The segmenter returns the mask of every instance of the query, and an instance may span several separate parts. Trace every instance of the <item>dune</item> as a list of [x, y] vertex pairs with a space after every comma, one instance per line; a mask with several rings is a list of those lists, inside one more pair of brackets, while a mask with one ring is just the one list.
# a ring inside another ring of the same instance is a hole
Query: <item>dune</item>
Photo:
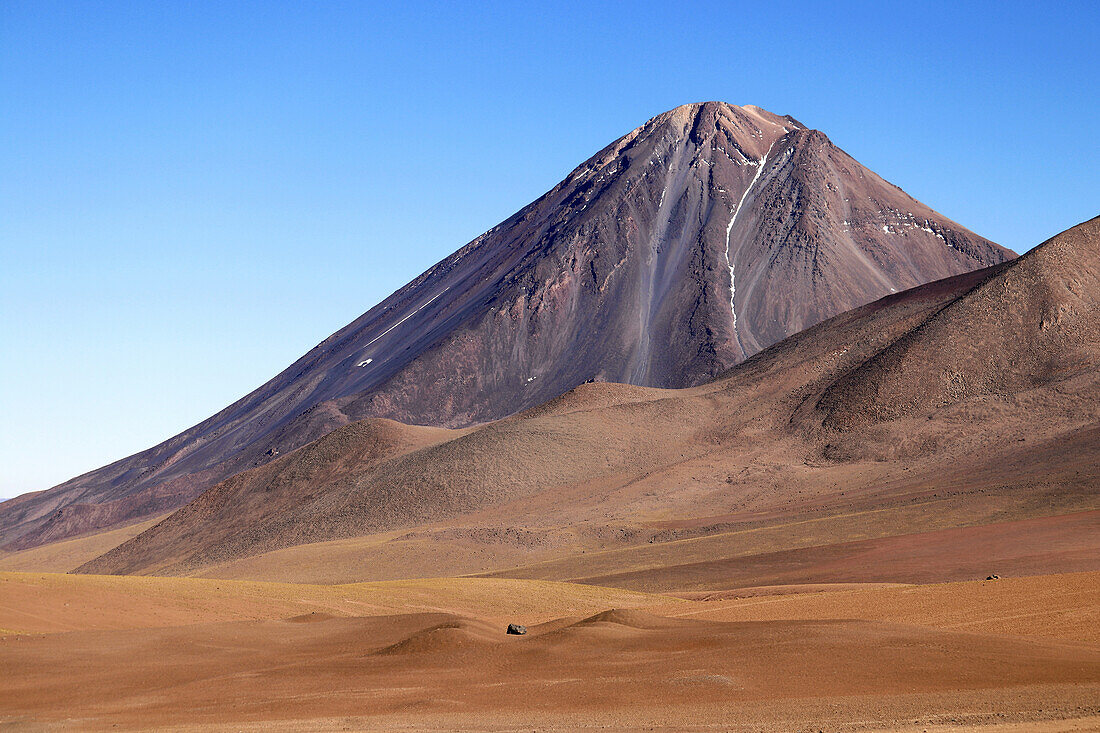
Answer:
[[474, 654], [485, 655], [493, 645], [501, 643], [504, 639], [500, 625], [494, 627], [484, 622], [478, 622], [467, 619], [454, 619], [416, 632], [394, 644], [388, 645], [372, 653], [383, 656], [414, 654], [429, 654], [436, 658], [432, 661], [438, 662], [442, 656], [448, 664], [453, 663], [450, 657]]
[[[583, 585], [512, 579], [458, 578], [325, 586], [177, 578], [1, 573], [0, 627], [23, 623], [21, 633], [0, 632], [0, 726], [98, 730], [513, 730], [565, 731], [588, 727], [623, 731], [649, 727], [702, 731], [736, 722], [747, 730], [842, 729], [904, 729], [913, 725], [1041, 726], [1054, 720], [1088, 729], [1100, 687], [1100, 572], [916, 586], [756, 589], [751, 597], [686, 600]], [[507, 636], [509, 621], [530, 624], [527, 636]]]
[[338, 617], [331, 614], [325, 613], [319, 613], [315, 611], [307, 614], [300, 614], [284, 620], [289, 623], [316, 623], [331, 620]]
[[322, 616], [377, 616], [411, 612], [450, 613], [534, 624], [568, 614], [594, 613], [612, 606], [627, 607], [647, 605], [675, 599], [635, 592], [556, 582], [467, 578], [450, 578], [340, 585], [314, 585], [178, 578], [73, 575], [0, 572], [0, 629], [7, 633], [33, 634], [80, 630], [109, 630], [250, 620], [272, 620]]
[[639, 629], [656, 629], [665, 628], [676, 623], [669, 619], [634, 609], [610, 609], [593, 615], [575, 623], [576, 627], [590, 626], [596, 624], [614, 624]]
[[578, 726], [706, 728], [736, 720], [754, 730], [781, 730], [855, 720], [870, 728], [938, 718], [966, 722], [1009, 722], [1035, 718], [1037, 710], [1067, 718], [1093, 704], [1100, 689], [1100, 647], [861, 620], [720, 622], [683, 619], [658, 623], [654, 617], [611, 612], [547, 633], [508, 639], [502, 626], [444, 613], [332, 619], [317, 623], [254, 621], [115, 631], [92, 631], [0, 638], [1, 718], [92, 730], [154, 728], [169, 725], [225, 730], [260, 725], [287, 730], [320, 730], [343, 727], [380, 730], [507, 729], [572, 730]]

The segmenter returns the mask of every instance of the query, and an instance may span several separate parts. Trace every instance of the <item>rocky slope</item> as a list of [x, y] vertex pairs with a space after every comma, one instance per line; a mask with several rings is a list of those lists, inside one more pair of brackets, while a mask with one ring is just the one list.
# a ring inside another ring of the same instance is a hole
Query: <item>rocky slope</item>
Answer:
[[444, 260], [317, 346], [274, 379], [206, 421], [157, 446], [43, 492], [0, 504], [0, 545], [27, 547], [149, 516], [180, 505], [216, 482], [295, 449], [349, 422], [373, 416], [449, 428], [473, 425], [535, 406], [589, 380], [668, 388], [700, 384], [777, 341], [841, 312], [915, 285], [1002, 262], [1013, 255], [915, 201], [835, 147], [824, 134], [755, 107], [712, 102], [682, 106], [654, 118], [591, 157], [548, 193]]

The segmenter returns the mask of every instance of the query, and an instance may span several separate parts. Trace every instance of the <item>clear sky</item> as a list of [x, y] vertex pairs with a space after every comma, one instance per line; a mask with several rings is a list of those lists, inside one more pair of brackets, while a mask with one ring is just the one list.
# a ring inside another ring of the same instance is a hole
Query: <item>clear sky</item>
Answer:
[[0, 497], [41, 489], [164, 440], [245, 394], [421, 271], [547, 190], [586, 157], [655, 114], [680, 104], [713, 99], [760, 106], [823, 131], [855, 158], [944, 214], [1017, 252], [1100, 212], [1099, 3], [683, 2], [634, 3], [166, 2], [4, 0], [0, 16]]

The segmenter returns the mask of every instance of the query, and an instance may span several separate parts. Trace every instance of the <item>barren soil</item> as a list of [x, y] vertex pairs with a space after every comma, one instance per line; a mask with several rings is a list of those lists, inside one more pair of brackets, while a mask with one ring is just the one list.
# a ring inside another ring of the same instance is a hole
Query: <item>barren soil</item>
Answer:
[[[0, 636], [0, 724], [8, 729], [305, 730], [882, 730], [944, 730], [973, 725], [998, 732], [1091, 730], [1100, 722], [1099, 572], [920, 586], [821, 586], [752, 591], [748, 599], [713, 592], [708, 600], [684, 600], [585, 586], [510, 580], [458, 579], [351, 586], [302, 586], [205, 580], [3, 573], [0, 625], [23, 627]], [[531, 631], [521, 638], [504, 634], [507, 619], [528, 623]], [[38, 597], [37, 619], [12, 611]]]

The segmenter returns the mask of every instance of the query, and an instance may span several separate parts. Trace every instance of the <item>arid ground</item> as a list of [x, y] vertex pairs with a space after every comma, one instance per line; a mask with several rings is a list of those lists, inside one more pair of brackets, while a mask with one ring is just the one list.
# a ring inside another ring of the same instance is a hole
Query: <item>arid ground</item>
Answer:
[[[5, 572], [0, 575], [0, 718], [4, 730], [99, 729], [202, 730], [778, 730], [938, 730], [969, 725], [992, 731], [1096, 730], [1100, 725], [1100, 571], [923, 585], [841, 583], [682, 594], [685, 598], [574, 584], [512, 579], [460, 578], [322, 586], [206, 579], [117, 577]], [[509, 622], [529, 625], [526, 637], [505, 635]]]

